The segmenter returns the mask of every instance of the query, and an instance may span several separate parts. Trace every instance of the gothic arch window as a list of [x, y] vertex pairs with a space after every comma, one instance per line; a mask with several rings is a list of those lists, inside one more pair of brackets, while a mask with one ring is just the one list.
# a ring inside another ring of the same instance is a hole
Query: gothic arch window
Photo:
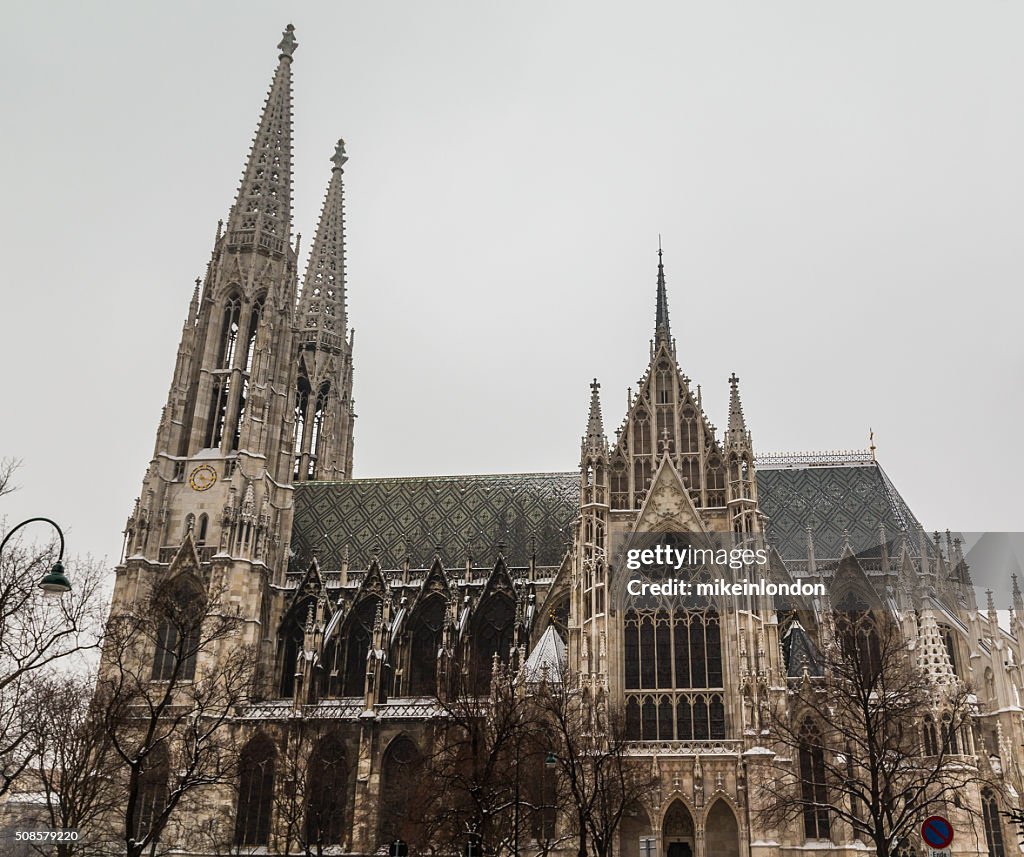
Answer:
[[234, 364], [238, 340], [241, 308], [241, 299], [237, 292], [232, 291], [228, 296], [223, 307], [221, 327], [216, 363], [220, 370], [213, 374], [207, 430], [206, 448], [218, 448], [223, 441], [227, 417], [227, 408], [230, 395], [231, 375], [230, 371]]
[[442, 639], [446, 607], [444, 598], [440, 595], [436, 594], [428, 597], [422, 604], [418, 605], [411, 618], [412, 629], [410, 634], [408, 696], [434, 696], [437, 692], [437, 666]]
[[157, 745], [143, 762], [135, 811], [134, 835], [137, 842], [148, 837], [167, 806], [169, 770], [167, 754], [163, 745]]
[[197, 545], [204, 545], [206, 542], [208, 530], [208, 525], [209, 519], [207, 514], [204, 513], [199, 516], [197, 529], [196, 530], [196, 541]]
[[246, 346], [246, 357], [244, 367], [244, 372], [248, 373], [252, 370], [256, 338], [265, 307], [266, 294], [257, 297], [253, 302], [250, 316]]
[[725, 468], [720, 458], [716, 455], [712, 455], [708, 461], [707, 485], [708, 499], [708, 506], [713, 507], [724, 506], [726, 502], [725, 493]]
[[330, 390], [330, 382], [323, 382], [316, 396], [310, 423], [310, 436], [307, 447], [308, 451], [307, 476], [311, 479], [316, 475], [316, 465]]
[[634, 434], [635, 438], [634, 447], [635, 454], [640, 456], [652, 454], [653, 451], [651, 433], [651, 428], [648, 413], [642, 409], [637, 409], [634, 427]]
[[934, 719], [931, 714], [926, 714], [924, 720], [922, 730], [923, 734], [924, 756], [935, 756], [938, 752], [938, 744], [936, 728]]
[[514, 623], [515, 611], [511, 599], [502, 593], [495, 593], [482, 602], [477, 608], [474, 618], [471, 644], [473, 651], [473, 667], [474, 685], [471, 691], [480, 693], [489, 690], [495, 654], [501, 663], [508, 663], [514, 638]]
[[722, 740], [726, 735], [720, 618], [716, 609], [711, 604], [701, 609], [687, 609], [665, 601], [652, 608], [630, 608], [624, 616], [624, 653], [627, 736], [633, 740], [678, 740], [689, 741]]
[[339, 736], [331, 734], [322, 739], [313, 750], [308, 766], [306, 817], [306, 841], [313, 851], [319, 853], [319, 846], [340, 845], [346, 829], [345, 821], [348, 798], [349, 768], [343, 743]]
[[655, 428], [657, 445], [660, 452], [663, 443], [668, 442], [670, 452], [674, 451], [675, 443], [674, 410], [674, 386], [670, 368], [667, 363], [660, 363], [656, 369], [654, 398], [656, 418]]
[[265, 303], [265, 296], [261, 295], [255, 299], [250, 312], [248, 330], [245, 346], [244, 373], [242, 377], [242, 387], [238, 402], [236, 417], [234, 423], [234, 431], [232, 449], [237, 451], [240, 443], [241, 431], [246, 415], [246, 410], [249, 394], [250, 374], [253, 362], [256, 338]]
[[995, 795], [990, 789], [984, 789], [982, 793], [982, 806], [988, 857], [1005, 857], [1005, 851], [999, 806]]
[[303, 647], [305, 635], [304, 624], [310, 602], [308, 598], [294, 604], [288, 612], [282, 624], [279, 634], [279, 663], [280, 671], [279, 696], [286, 699], [294, 696], [298, 656]]
[[949, 712], [945, 712], [941, 718], [940, 730], [943, 752], [947, 754], [957, 754], [961, 751], [958, 739], [958, 729], [952, 720], [952, 716]]
[[842, 658], [849, 663], [859, 663], [862, 681], [866, 687], [874, 683], [882, 672], [882, 648], [877, 616], [853, 593], [848, 593], [839, 603], [836, 613], [836, 632]]
[[364, 696], [367, 667], [367, 659], [372, 639], [374, 623], [380, 599], [376, 597], [367, 597], [357, 604], [350, 617], [346, 621], [343, 631], [344, 649], [344, 673], [343, 696]]
[[828, 799], [824, 757], [824, 748], [820, 732], [814, 723], [809, 719], [804, 721], [801, 731], [801, 741], [799, 751], [799, 769], [803, 810], [804, 835], [808, 839], [828, 839], [830, 835], [830, 821], [828, 809]]
[[611, 465], [611, 507], [617, 509], [628, 509], [631, 505], [629, 501], [629, 478], [625, 462], [622, 458], [614, 458]]
[[955, 632], [949, 626], [939, 624], [939, 629], [947, 655], [949, 661], [954, 673], [958, 676], [960, 675], [959, 663], [959, 659], [957, 655], [957, 646]]
[[650, 461], [646, 458], [638, 457], [634, 459], [634, 478], [635, 498], [634, 502], [635, 508], [640, 508], [649, 485], [651, 478], [651, 468]]
[[237, 293], [232, 292], [226, 300], [222, 314], [222, 320], [220, 344], [218, 358], [218, 366], [225, 369], [232, 368], [237, 346], [241, 308], [241, 299]]
[[674, 384], [672, 382], [672, 375], [670, 367], [665, 361], [658, 364], [656, 372], [656, 403], [660, 405], [665, 405], [672, 404]]
[[201, 627], [205, 613], [205, 599], [197, 583], [180, 575], [177, 580], [167, 581], [158, 588], [153, 597], [153, 606], [161, 618], [157, 626], [151, 678], [158, 681], [190, 681], [195, 677], [196, 661], [201, 640]]
[[680, 451], [684, 453], [697, 453], [699, 449], [699, 445], [698, 430], [696, 412], [692, 405], [687, 404], [682, 411], [680, 428], [682, 441]]
[[235, 845], [268, 845], [275, 778], [276, 751], [273, 742], [266, 735], [258, 735], [247, 743], [241, 754], [239, 765], [239, 784], [236, 811], [236, 823], [234, 841]]
[[419, 749], [409, 737], [402, 734], [392, 741], [385, 752], [381, 764], [381, 793], [378, 816], [378, 847], [400, 838], [409, 838], [404, 828], [408, 820], [408, 808], [412, 803], [423, 762]]
[[309, 417], [309, 404], [312, 393], [310, 383], [304, 369], [300, 369], [296, 391], [294, 413], [294, 431], [295, 479], [303, 479], [302, 464], [302, 456], [304, 452], [308, 452], [307, 418]]

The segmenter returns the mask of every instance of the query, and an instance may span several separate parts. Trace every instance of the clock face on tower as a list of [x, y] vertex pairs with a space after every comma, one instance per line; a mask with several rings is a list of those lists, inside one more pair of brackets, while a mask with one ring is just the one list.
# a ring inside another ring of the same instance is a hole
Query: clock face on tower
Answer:
[[207, 490], [213, 486], [217, 480], [217, 474], [213, 467], [207, 464], [199, 466], [192, 471], [189, 478], [190, 485], [194, 491], [203, 491]]

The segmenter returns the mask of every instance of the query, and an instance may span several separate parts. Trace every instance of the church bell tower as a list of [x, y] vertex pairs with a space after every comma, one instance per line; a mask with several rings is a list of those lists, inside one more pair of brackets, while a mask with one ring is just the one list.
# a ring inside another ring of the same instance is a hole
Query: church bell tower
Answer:
[[178, 574], [185, 566], [212, 570], [246, 620], [245, 643], [259, 643], [269, 653], [272, 584], [281, 584], [286, 569], [291, 531], [293, 482], [302, 479], [343, 479], [352, 474], [352, 337], [348, 330], [345, 298], [342, 169], [347, 157], [339, 140], [301, 297], [298, 288], [298, 242], [292, 239], [292, 62], [298, 44], [290, 24], [278, 45], [277, 65], [227, 222], [220, 222], [204, 279], [197, 280], [182, 333], [168, 397], [161, 416], [153, 455], [125, 532], [124, 556], [115, 585], [115, 605], [130, 603], [144, 577]]

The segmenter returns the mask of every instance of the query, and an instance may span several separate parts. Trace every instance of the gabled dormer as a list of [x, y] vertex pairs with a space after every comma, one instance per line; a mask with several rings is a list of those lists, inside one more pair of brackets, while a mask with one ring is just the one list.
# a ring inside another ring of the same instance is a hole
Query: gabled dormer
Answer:
[[689, 379], [678, 366], [675, 341], [671, 337], [663, 259], [659, 248], [655, 334], [651, 344], [649, 365], [635, 392], [630, 391], [628, 413], [617, 433], [610, 457], [610, 496], [612, 510], [635, 510], [641, 508], [659, 462], [666, 452], [680, 475], [694, 506], [699, 509], [724, 508], [727, 501], [724, 451], [715, 436], [715, 429], [703, 411], [699, 386], [694, 390]]

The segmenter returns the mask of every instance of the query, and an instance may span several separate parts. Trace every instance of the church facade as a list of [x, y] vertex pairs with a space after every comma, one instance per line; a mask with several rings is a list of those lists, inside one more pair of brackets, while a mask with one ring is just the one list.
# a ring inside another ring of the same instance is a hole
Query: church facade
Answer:
[[322, 212], [303, 275], [291, 228], [291, 73], [297, 42], [289, 26], [233, 206], [189, 305], [152, 459], [126, 529], [125, 555], [117, 570], [113, 607], [126, 609], [151, 580], [214, 571], [244, 621], [240, 641], [259, 651], [259, 682], [234, 725], [243, 758], [237, 788], [211, 791], [204, 810], [225, 813], [236, 853], [275, 853], [280, 823], [269, 795], [288, 787], [273, 761], [284, 754], [281, 729], [297, 712], [331, 726], [334, 796], [344, 809], [336, 837], [338, 853], [375, 854], [395, 837], [402, 769], [435, 739], [439, 702], [453, 672], [515, 658], [564, 662], [581, 683], [623, 713], [631, 754], [656, 774], [658, 785], [630, 808], [620, 825], [617, 852], [624, 857], [763, 857], [809, 853], [859, 855], [866, 849], [843, 825], [808, 817], [783, 830], [759, 823], [757, 777], [772, 752], [768, 713], [805, 672], [820, 629], [781, 614], [771, 597], [750, 595], [716, 618], [671, 600], [632, 603], [615, 549], [640, 532], [712, 532], [766, 543], [791, 579], [825, 579], [842, 563], [880, 592], [932, 669], [973, 685], [977, 712], [960, 754], [992, 779], [993, 789], [976, 788], [949, 812], [963, 830], [952, 853], [996, 857], [1017, 852], [1016, 837], [1000, 816], [1020, 793], [1024, 724], [1020, 700], [1024, 605], [1016, 591], [1011, 629], [1000, 629], [993, 604], [980, 611], [955, 538], [928, 537], [871, 451], [803, 456], [759, 455], [742, 408], [738, 378], [732, 375], [724, 433], [704, 413], [700, 391], [680, 366], [671, 330], [665, 270], [659, 249], [649, 362], [616, 431], [606, 434], [598, 384], [594, 382], [579, 455], [560, 473], [353, 479], [353, 342], [346, 305], [344, 172], [348, 156], [340, 140], [333, 154]]

